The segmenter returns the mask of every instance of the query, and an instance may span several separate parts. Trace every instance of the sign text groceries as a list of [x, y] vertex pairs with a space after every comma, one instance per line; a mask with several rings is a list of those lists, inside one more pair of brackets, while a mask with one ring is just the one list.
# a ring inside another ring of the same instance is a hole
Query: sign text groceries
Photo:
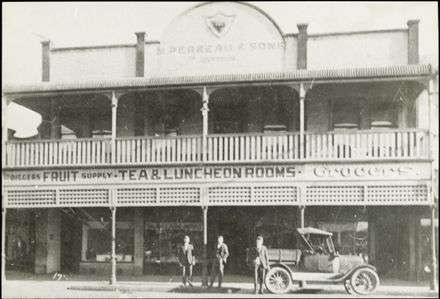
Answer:
[[47, 171], [28, 173], [3, 173], [3, 178], [11, 182], [24, 181], [40, 181], [48, 183], [53, 182], [67, 182], [90, 181], [98, 180], [103, 181], [115, 179], [121, 181], [177, 180], [194, 180], [215, 179], [219, 180], [232, 179], [294, 178], [299, 173], [296, 167], [292, 166], [285, 167], [281, 166], [266, 167], [260, 166], [250, 167], [199, 167], [177, 168], [143, 168], [125, 169], [103, 170], [75, 170]]

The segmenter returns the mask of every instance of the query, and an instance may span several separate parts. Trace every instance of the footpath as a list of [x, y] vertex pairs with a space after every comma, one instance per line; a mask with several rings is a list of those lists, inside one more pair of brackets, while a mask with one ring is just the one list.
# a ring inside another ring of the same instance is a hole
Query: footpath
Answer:
[[[7, 278], [2, 293], [2, 298], [88, 298], [92, 297], [101, 298], [130, 298], [163, 297], [190, 297], [194, 298], [201, 297], [254, 297], [252, 277], [232, 275], [226, 276], [222, 288], [218, 289], [216, 283], [212, 289], [201, 286], [201, 277], [194, 277], [194, 287], [183, 288], [179, 276], [156, 276], [149, 275], [137, 277], [119, 277], [116, 285], [110, 285], [106, 277], [87, 275], [67, 275], [59, 280], [54, 280], [52, 275], [16, 275], [7, 273]], [[395, 297], [419, 297], [438, 298], [438, 291], [429, 290], [429, 282], [415, 282], [384, 280], [373, 296], [378, 298]], [[293, 289], [290, 293], [279, 297], [336, 297], [349, 297], [342, 285], [334, 285], [314, 284], [308, 283], [306, 287]], [[275, 296], [267, 293], [257, 297], [268, 297]]]

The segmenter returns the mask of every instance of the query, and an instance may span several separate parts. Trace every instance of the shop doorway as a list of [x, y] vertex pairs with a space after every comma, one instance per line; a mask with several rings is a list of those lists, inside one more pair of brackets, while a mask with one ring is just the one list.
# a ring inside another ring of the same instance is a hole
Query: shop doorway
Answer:
[[33, 273], [35, 264], [35, 222], [36, 212], [33, 210], [8, 209], [6, 214], [5, 241], [5, 248], [6, 262], [5, 266], [6, 270], [23, 273]]

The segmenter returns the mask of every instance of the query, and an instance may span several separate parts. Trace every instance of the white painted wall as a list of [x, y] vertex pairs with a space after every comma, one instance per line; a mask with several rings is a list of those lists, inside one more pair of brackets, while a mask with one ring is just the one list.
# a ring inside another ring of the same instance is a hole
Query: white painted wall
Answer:
[[425, 88], [416, 99], [417, 119], [417, 128], [425, 129], [429, 129], [429, 112], [430, 114], [429, 105], [429, 97], [428, 92]]
[[[231, 2], [213, 2], [192, 8], [184, 12], [168, 25], [160, 39], [160, 43], [146, 43], [145, 48], [145, 77], [166, 77], [233, 74], [292, 71], [297, 68], [297, 35], [284, 35], [270, 18], [260, 11], [243, 3]], [[315, 35], [308, 36], [308, 69], [328, 69], [406, 65], [408, 58], [408, 29], [401, 30]], [[135, 77], [136, 45], [130, 46], [98, 47], [91, 48], [56, 50], [51, 52], [51, 81], [76, 81], [126, 78]], [[220, 18], [225, 23], [225, 34], [218, 36], [210, 23], [212, 18]]]
[[[169, 76], [200, 75], [281, 71], [283, 66], [284, 42], [282, 34], [267, 16], [257, 10], [242, 3], [230, 2], [215, 2], [208, 5], [204, 5], [188, 10], [175, 19], [165, 30], [160, 40], [162, 52], [158, 57], [158, 63], [152, 71], [157, 76]], [[218, 14], [223, 15], [226, 21], [225, 34], [220, 37], [215, 34], [209, 25], [209, 19]]]
[[357, 34], [310, 36], [308, 40], [308, 58], [307, 69], [331, 69], [365, 67], [372, 67], [396, 65], [405, 65], [408, 61], [408, 34], [406, 30], [403, 31], [358, 33]]
[[287, 35], [289, 36], [285, 36], [285, 49], [283, 57], [283, 71], [293, 71], [297, 69], [297, 53], [298, 41], [297, 36]]
[[97, 80], [115, 79], [120, 78], [135, 77], [136, 46], [131, 47], [92, 48], [90, 48], [55, 51], [51, 51], [51, 75], [50, 81], [74, 81]]

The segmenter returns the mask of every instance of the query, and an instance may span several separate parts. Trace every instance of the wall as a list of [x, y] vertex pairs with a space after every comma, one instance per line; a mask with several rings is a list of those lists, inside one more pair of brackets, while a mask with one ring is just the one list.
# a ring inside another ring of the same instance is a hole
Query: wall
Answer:
[[[282, 34], [270, 19], [258, 10], [244, 3], [230, 2], [215, 2], [199, 5], [186, 11], [169, 24], [160, 39], [160, 48], [156, 53], [160, 54], [156, 57], [146, 57], [147, 62], [150, 58], [158, 61], [152, 70], [147, 70], [148, 76], [173, 76], [238, 73], [254, 73], [272, 71], [281, 71], [283, 67], [284, 41]], [[218, 20], [225, 28], [222, 34], [217, 34], [211, 22]]]
[[428, 92], [425, 88], [416, 99], [417, 123], [417, 128], [428, 129], [429, 129], [429, 103]]
[[52, 209], [48, 209], [47, 230], [47, 267], [46, 269], [47, 273], [52, 273], [60, 270], [60, 248], [61, 244], [60, 240], [61, 230], [61, 216], [58, 210]]
[[285, 44], [285, 49], [283, 59], [283, 71], [292, 71], [297, 69], [297, 49], [298, 45], [297, 36], [295, 35], [286, 35], [284, 36]]
[[305, 129], [308, 131], [318, 131], [323, 132], [328, 130], [329, 120], [329, 107], [328, 102], [324, 99], [310, 98], [306, 98], [305, 108], [306, 122]]
[[35, 274], [41, 274], [52, 273], [60, 270], [60, 252], [61, 244], [60, 240], [61, 228], [61, 216], [58, 210], [54, 209], [45, 209], [40, 212], [36, 218], [35, 233], [36, 242], [35, 247]]
[[128, 95], [119, 100], [117, 111], [118, 109], [117, 120], [117, 137], [131, 136], [135, 136], [135, 97]]
[[98, 80], [135, 77], [135, 61], [136, 49], [134, 45], [132, 46], [116, 46], [106, 47], [84, 48], [57, 50], [52, 50], [51, 54], [50, 77], [50, 81], [75, 81]]
[[408, 34], [407, 30], [397, 30], [395, 31], [371, 32], [364, 33], [321, 35], [315, 35], [309, 36], [308, 43], [308, 58], [307, 69], [313, 69], [351, 68], [360, 67], [373, 67], [378, 66], [401, 65], [407, 64], [408, 60]]
[[[145, 47], [145, 77], [169, 77], [292, 71], [297, 69], [297, 56], [298, 38], [296, 34], [284, 34], [273, 20], [263, 12], [246, 3], [236, 2], [212, 2], [197, 5], [181, 14], [170, 23], [161, 36], [160, 41], [147, 41]], [[408, 64], [408, 29], [322, 34], [309, 35], [307, 47], [307, 69], [353, 68], [398, 65]], [[51, 50], [51, 81], [100, 80], [135, 77], [136, 45], [116, 45], [91, 47], [55, 49]]]

